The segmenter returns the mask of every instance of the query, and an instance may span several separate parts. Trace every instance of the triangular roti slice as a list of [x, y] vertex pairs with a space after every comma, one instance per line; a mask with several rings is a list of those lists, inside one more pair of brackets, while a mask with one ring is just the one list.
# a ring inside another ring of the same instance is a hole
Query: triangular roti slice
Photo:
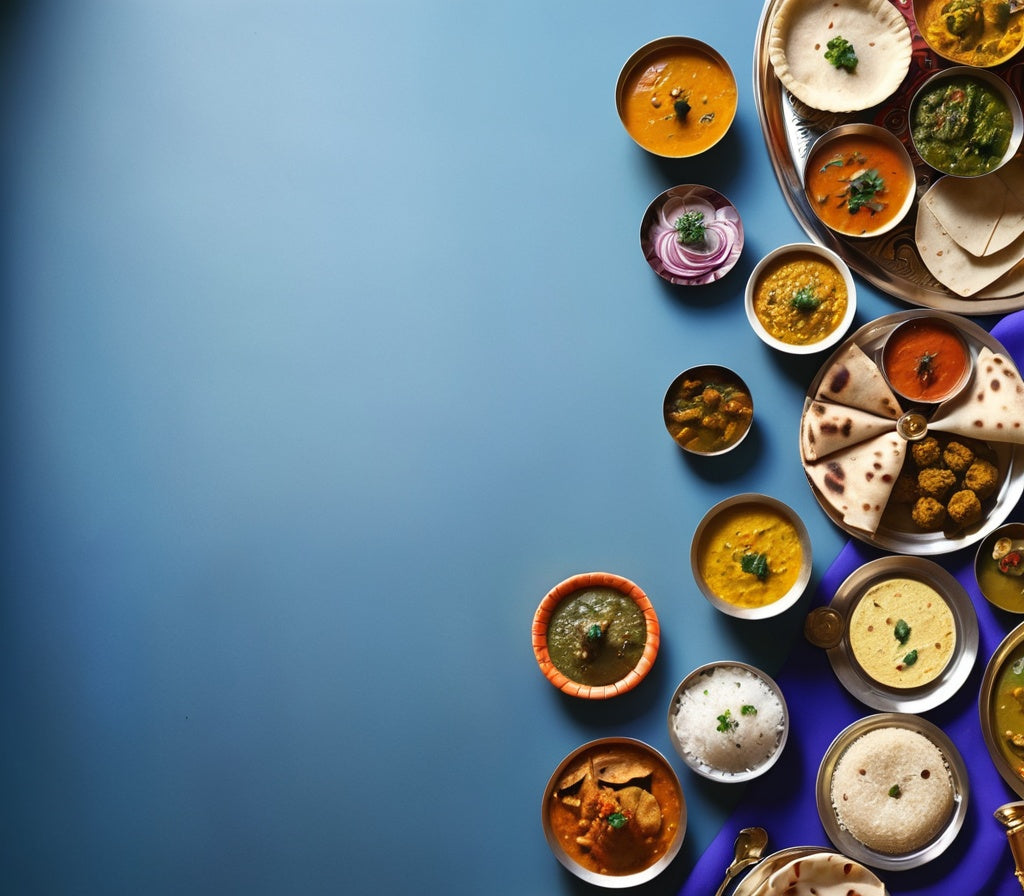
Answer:
[[981, 257], [973, 255], [962, 248], [946, 230], [927, 206], [919, 205], [915, 236], [918, 250], [925, 265], [937, 280], [955, 293], [963, 297], [972, 296], [991, 284], [1008, 271], [1024, 258], [1024, 234], [1001, 250]]
[[886, 896], [885, 886], [869, 869], [845, 856], [835, 853], [821, 852], [794, 859], [770, 875], [764, 892], [766, 896], [837, 896], [855, 894], [859, 896]]
[[841, 350], [825, 371], [816, 394], [816, 399], [832, 401], [896, 420], [902, 413], [898, 400], [875, 363], [856, 343], [851, 342], [847, 347]]
[[987, 256], [1006, 248], [1024, 233], [1024, 159], [1016, 158], [998, 171], [977, 178], [942, 177], [928, 190], [921, 202], [932, 214], [938, 223], [960, 247], [973, 256]]
[[896, 432], [883, 434], [835, 453], [812, 464], [805, 464], [806, 473], [823, 498], [843, 519], [848, 526], [871, 533], [876, 531], [903, 463], [906, 443]]
[[1006, 355], [982, 345], [977, 357], [971, 383], [960, 394], [941, 405], [936, 411], [929, 425], [929, 429], [996, 442], [1024, 443], [1024, 383], [1017, 368]]
[[893, 431], [895, 424], [891, 418], [874, 415], [860, 409], [830, 402], [815, 400], [808, 404], [801, 421], [801, 448], [804, 459], [808, 461], [816, 461], [836, 451], [866, 440], [882, 433]]

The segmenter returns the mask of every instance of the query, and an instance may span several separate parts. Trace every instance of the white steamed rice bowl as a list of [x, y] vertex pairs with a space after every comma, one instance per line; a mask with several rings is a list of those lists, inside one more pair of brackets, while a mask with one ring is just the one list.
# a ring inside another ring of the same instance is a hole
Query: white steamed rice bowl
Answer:
[[697, 771], [708, 770], [726, 775], [750, 776], [773, 761], [784, 742], [786, 708], [780, 696], [763, 678], [741, 666], [717, 665], [701, 671], [677, 694], [670, 712], [670, 725], [682, 758]]

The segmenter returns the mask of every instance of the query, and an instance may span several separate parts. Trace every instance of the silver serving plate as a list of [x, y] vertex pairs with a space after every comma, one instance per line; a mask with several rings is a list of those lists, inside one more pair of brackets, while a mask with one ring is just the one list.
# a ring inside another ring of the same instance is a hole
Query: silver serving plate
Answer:
[[871, 561], [858, 568], [840, 585], [830, 605], [846, 622], [862, 597], [876, 582], [896, 577], [915, 579], [933, 588], [946, 599], [954, 618], [956, 640], [953, 653], [944, 669], [936, 679], [920, 687], [909, 689], [894, 688], [881, 684], [866, 673], [858, 663], [852, 651], [845, 625], [843, 636], [838, 645], [827, 650], [828, 658], [837, 677], [850, 694], [868, 706], [878, 710], [909, 713], [925, 711], [941, 704], [958, 691], [970, 675], [978, 652], [979, 636], [977, 616], [969, 595], [953, 576], [933, 561], [918, 557], [890, 556]]
[[1024, 656], [1024, 622], [1011, 630], [994, 652], [987, 665], [979, 692], [979, 716], [984, 740], [995, 768], [1003, 779], [1018, 796], [1024, 797], [1024, 757], [1020, 762], [1012, 763], [1000, 746], [997, 733], [994, 728], [993, 714], [997, 682], [1006, 665]]
[[[957, 836], [966, 816], [969, 793], [967, 770], [960, 753], [942, 730], [919, 716], [901, 713], [881, 713], [860, 719], [847, 727], [835, 738], [822, 759], [817, 776], [816, 797], [819, 816], [826, 833], [836, 848], [845, 854], [871, 867], [899, 871], [918, 867], [934, 859], [944, 852]], [[954, 797], [953, 810], [944, 829], [930, 842], [921, 848], [909, 853], [895, 855], [878, 852], [864, 845], [839, 824], [831, 799], [831, 780], [839, 759], [852, 743], [867, 732], [882, 728], [900, 727], [922, 734], [934, 743], [943, 755], [953, 783]]]
[[[913, 305], [972, 315], [1002, 314], [1024, 307], [1024, 293], [996, 299], [962, 298], [939, 283], [924, 266], [915, 242], [916, 204], [939, 174], [922, 162], [912, 146], [909, 131], [909, 105], [916, 88], [933, 70], [950, 66], [929, 50], [917, 30], [910, 0], [891, 0], [907, 19], [913, 39], [913, 60], [903, 84], [885, 104], [859, 115], [825, 113], [810, 109], [793, 99], [776, 78], [769, 54], [771, 23], [784, 0], [766, 0], [755, 39], [752, 87], [769, 156], [785, 199], [803, 230], [816, 242], [837, 252], [851, 268], [880, 290]], [[845, 238], [834, 233], [819, 220], [810, 207], [803, 190], [803, 166], [813, 142], [832, 127], [858, 120], [881, 125], [900, 137], [910, 153], [917, 175], [917, 196], [914, 208], [898, 227], [876, 238]]]
[[[848, 525], [843, 518], [821, 494], [808, 476], [808, 484], [821, 507], [834, 523], [850, 535], [866, 543], [890, 552], [917, 555], [931, 555], [949, 553], [976, 543], [1003, 523], [1013, 510], [1024, 491], [1024, 445], [986, 441], [995, 453], [1002, 482], [998, 492], [984, 502], [985, 514], [981, 522], [962, 531], [951, 534], [942, 531], [926, 532], [914, 530], [908, 520], [905, 527], [885, 515], [874, 534]], [[1005, 348], [985, 330], [966, 318], [945, 312], [910, 310], [884, 316], [864, 325], [836, 348], [810, 383], [804, 403], [804, 414], [811, 404], [825, 374], [838, 355], [852, 343], [856, 343], [868, 356], [876, 359], [887, 336], [898, 324], [918, 316], [928, 316], [949, 320], [959, 331], [974, 356], [982, 346], [1010, 357]]]

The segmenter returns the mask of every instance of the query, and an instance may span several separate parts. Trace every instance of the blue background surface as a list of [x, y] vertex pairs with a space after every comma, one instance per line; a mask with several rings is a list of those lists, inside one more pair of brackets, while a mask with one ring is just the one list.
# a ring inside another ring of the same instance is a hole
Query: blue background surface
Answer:
[[[681, 857], [643, 893], [675, 893], [742, 792], [693, 777], [673, 755], [664, 721], [673, 687], [696, 665], [731, 657], [775, 671], [798, 634], [811, 590], [845, 539], [813, 501], [796, 454], [801, 399], [822, 358], [786, 359], [760, 344], [742, 314], [743, 283], [758, 259], [779, 244], [806, 239], [784, 202], [765, 150], [750, 85], [760, 3], [410, 2], [42, 0], [4, 6], [1, 74], [3, 522], [0, 616], [0, 790], [4, 795], [0, 869], [10, 894], [351, 893], [551, 894], [587, 892], [550, 855], [539, 823], [543, 786], [563, 755], [596, 736], [631, 734], [663, 750], [681, 773], [690, 825]], [[569, 574], [612, 571], [637, 581], [657, 607], [664, 641], [652, 675], [632, 694], [587, 704], [558, 694], [540, 675], [529, 644], [532, 615], [544, 593]], [[764, 491], [795, 506], [812, 531], [816, 570], [805, 600], [779, 620], [745, 624], [716, 613], [697, 592], [688, 567], [689, 537], [710, 505], [740, 491]], [[731, 62], [741, 91], [737, 119], [724, 141], [708, 156], [672, 163], [647, 155], [628, 139], [615, 114], [614, 87], [621, 64], [644, 42], [683, 33], [711, 43]], [[638, 246], [639, 219], [656, 194], [678, 183], [707, 183], [729, 196], [742, 213], [748, 239], [739, 265], [722, 282], [696, 290], [667, 287], [649, 270]], [[754, 387], [756, 429], [736, 453], [702, 462], [683, 457], [662, 427], [661, 398], [678, 371], [700, 361], [730, 364]], [[905, 306], [860, 284], [858, 324]]]

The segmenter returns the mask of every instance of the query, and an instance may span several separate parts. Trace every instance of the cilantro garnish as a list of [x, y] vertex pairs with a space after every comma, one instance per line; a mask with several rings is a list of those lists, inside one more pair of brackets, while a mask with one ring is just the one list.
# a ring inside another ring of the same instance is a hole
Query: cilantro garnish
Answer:
[[805, 286], [798, 290], [793, 296], [790, 301], [790, 305], [798, 311], [809, 312], [816, 310], [821, 304], [821, 300], [816, 296], [815, 291], [812, 286]]
[[900, 644], [906, 644], [909, 638], [911, 631], [911, 629], [904, 619], [899, 619], [895, 625], [893, 634]]
[[877, 169], [869, 169], [858, 174], [849, 180], [847, 188], [844, 194], [848, 210], [854, 214], [862, 208], [866, 208], [873, 213], [883, 209], [884, 205], [876, 200], [875, 196], [884, 189], [884, 180], [879, 174]]
[[841, 68], [849, 72], [853, 72], [857, 66], [858, 58], [852, 44], [841, 36], [836, 36], [828, 41], [826, 45], [825, 59], [836, 68]]
[[706, 229], [704, 222], [704, 212], [696, 210], [686, 212], [675, 221], [674, 226], [679, 243], [691, 245], [704, 242]]
[[769, 567], [767, 555], [763, 553], [747, 553], [742, 556], [740, 563], [742, 571], [754, 575], [763, 581], [769, 575]]

